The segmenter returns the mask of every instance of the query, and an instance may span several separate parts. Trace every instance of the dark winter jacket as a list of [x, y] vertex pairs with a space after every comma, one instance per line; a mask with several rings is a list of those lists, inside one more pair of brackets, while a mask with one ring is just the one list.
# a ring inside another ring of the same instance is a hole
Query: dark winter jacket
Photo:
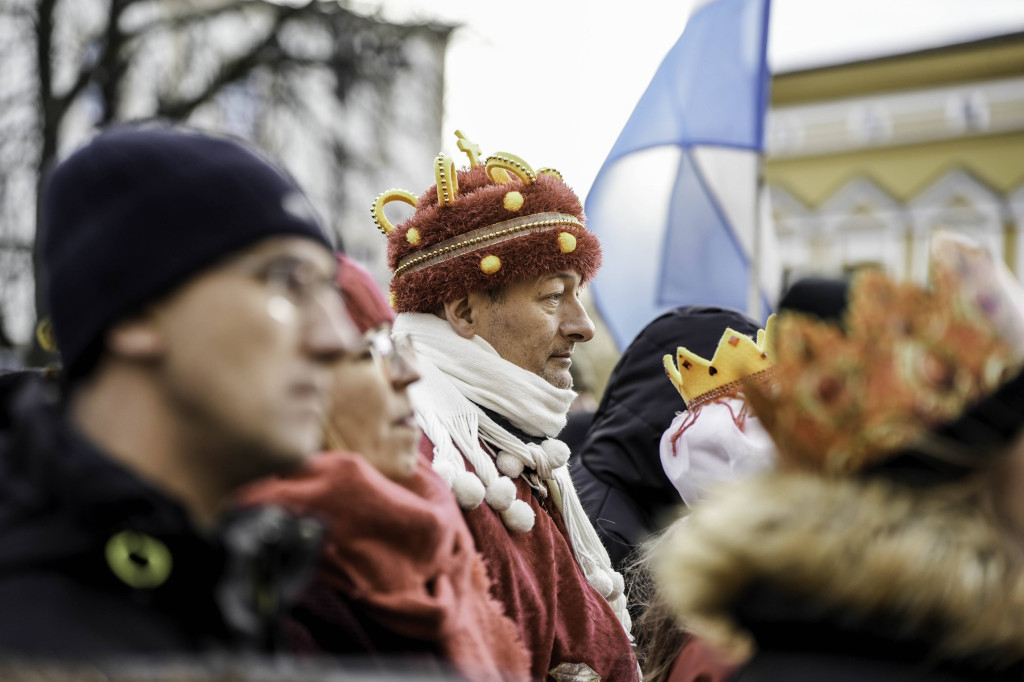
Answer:
[[738, 619], [757, 637], [758, 651], [732, 678], [729, 682], [793, 682], [827, 680], [839, 682], [858, 682], [866, 680], [881, 682], [965, 682], [979, 680], [1024, 680], [1024, 669], [1019, 665], [1000, 671], [983, 651], [965, 660], [935, 660], [934, 647], [942, 632], [913, 632], [897, 613], [865, 615], [854, 610], [825, 608], [814, 599], [762, 585], [746, 593], [738, 608]]
[[910, 488], [881, 479], [871, 481], [776, 473], [741, 481], [720, 490], [670, 530], [658, 547], [659, 588], [668, 606], [699, 636], [729, 659], [745, 662], [733, 680], [740, 682], [823, 680], [1024, 680], [1024, 594], [1019, 551], [975, 499], [967, 494]]
[[678, 412], [686, 408], [682, 398], [666, 376], [661, 360], [665, 354], [675, 354], [677, 346], [684, 346], [703, 357], [711, 358], [726, 327], [754, 336], [759, 328], [755, 322], [738, 311], [710, 306], [684, 306], [663, 314], [648, 324], [624, 352], [613, 372], [571, 473], [586, 512], [608, 550], [614, 566], [620, 570], [631, 551], [649, 535], [659, 530], [672, 520], [681, 503], [678, 492], [663, 472], [659, 454], [659, 440]]
[[27, 373], [0, 381], [0, 654], [22, 657], [107, 658], [124, 655], [179, 654], [225, 649], [258, 651], [271, 648], [276, 618], [304, 582], [319, 543], [320, 526], [288, 515], [278, 509], [267, 508], [231, 515], [215, 533], [202, 533], [194, 527], [183, 507], [98, 451], [63, 419], [53, 386]]

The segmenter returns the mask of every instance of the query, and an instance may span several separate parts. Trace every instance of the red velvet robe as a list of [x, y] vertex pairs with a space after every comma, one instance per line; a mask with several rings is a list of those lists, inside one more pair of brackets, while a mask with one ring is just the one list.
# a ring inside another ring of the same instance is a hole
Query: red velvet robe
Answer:
[[[536, 515], [535, 525], [529, 532], [519, 533], [508, 531], [498, 513], [485, 504], [463, 514], [491, 575], [492, 593], [504, 606], [506, 614], [518, 625], [520, 635], [531, 657], [531, 676], [537, 680], [589, 680], [584, 672], [581, 676], [579, 664], [584, 664], [596, 673], [602, 681], [633, 681], [638, 679], [637, 663], [629, 639], [609, 604], [586, 580], [573, 555], [561, 515], [550, 499], [540, 501], [526, 482], [520, 478], [515, 480], [518, 498], [530, 504]], [[425, 437], [421, 443], [422, 451], [429, 456], [434, 448]]]
[[668, 682], [726, 682], [732, 678], [740, 667], [724, 663], [712, 648], [695, 636], [688, 636], [671, 668], [668, 678]]

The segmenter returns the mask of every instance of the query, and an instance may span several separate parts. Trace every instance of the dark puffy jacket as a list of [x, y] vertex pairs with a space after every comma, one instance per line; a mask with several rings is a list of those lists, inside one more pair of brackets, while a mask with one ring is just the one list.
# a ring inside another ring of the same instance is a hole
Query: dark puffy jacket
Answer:
[[573, 479], [586, 512], [608, 550], [614, 566], [621, 569], [627, 556], [645, 538], [670, 522], [681, 503], [678, 493], [663, 471], [659, 455], [659, 441], [677, 413], [686, 408], [683, 400], [666, 375], [661, 360], [666, 353], [674, 355], [678, 346], [684, 346], [703, 357], [711, 358], [726, 327], [754, 337], [758, 328], [756, 322], [736, 310], [707, 306], [684, 306], [662, 314], [646, 326], [624, 352], [612, 373], [601, 402], [571, 471]]
[[320, 526], [288, 515], [278, 509], [267, 508], [235, 513], [214, 533], [198, 532], [181, 506], [95, 449], [63, 419], [54, 387], [28, 372], [0, 377], [0, 653], [22, 657], [101, 658], [124, 655], [182, 654], [221, 649], [256, 651], [271, 648], [278, 614], [303, 584], [319, 543]]
[[937, 629], [933, 637], [922, 631], [922, 623], [908, 623], [905, 615], [897, 612], [884, 616], [866, 616], [836, 607], [828, 607], [803, 596], [788, 593], [766, 584], [760, 584], [747, 593], [737, 609], [737, 617], [757, 640], [757, 650], [753, 658], [732, 678], [732, 682], [809, 682], [821, 680], [840, 682], [859, 682], [863, 680], [882, 682], [964, 682], [980, 680], [999, 682], [1024, 679], [1024, 663], [1007, 667], [996, 666], [983, 652], [957, 660], [937, 660], [934, 653], [941, 631]]

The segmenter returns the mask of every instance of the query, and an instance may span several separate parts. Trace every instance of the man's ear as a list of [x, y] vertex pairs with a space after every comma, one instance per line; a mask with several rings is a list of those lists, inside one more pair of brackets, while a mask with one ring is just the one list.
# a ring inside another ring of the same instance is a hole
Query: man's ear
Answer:
[[476, 334], [476, 311], [474, 307], [475, 302], [471, 294], [466, 296], [446, 301], [443, 310], [444, 316], [452, 328], [463, 338], [470, 339]]
[[151, 315], [144, 314], [128, 319], [122, 320], [114, 324], [108, 331], [106, 337], [107, 352], [113, 356], [126, 359], [143, 360], [151, 360], [160, 356], [163, 351], [163, 345], [162, 338]]

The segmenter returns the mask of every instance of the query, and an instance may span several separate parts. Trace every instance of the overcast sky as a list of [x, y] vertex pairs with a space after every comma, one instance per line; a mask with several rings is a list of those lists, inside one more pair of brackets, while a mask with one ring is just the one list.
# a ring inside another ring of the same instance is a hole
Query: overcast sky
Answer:
[[[488, 154], [503, 150], [521, 156], [534, 167], [554, 166], [584, 197], [616, 138], [661, 61], [681, 33], [690, 12], [691, 0], [359, 0], [357, 7], [377, 9], [385, 18], [398, 21], [434, 20], [461, 25], [451, 38], [446, 73], [444, 151], [456, 153], [453, 131], [459, 127]], [[775, 73], [925, 48], [1024, 30], [1024, 0], [772, 0], [768, 62]], [[428, 169], [424, 171], [424, 187], [432, 180]]]

